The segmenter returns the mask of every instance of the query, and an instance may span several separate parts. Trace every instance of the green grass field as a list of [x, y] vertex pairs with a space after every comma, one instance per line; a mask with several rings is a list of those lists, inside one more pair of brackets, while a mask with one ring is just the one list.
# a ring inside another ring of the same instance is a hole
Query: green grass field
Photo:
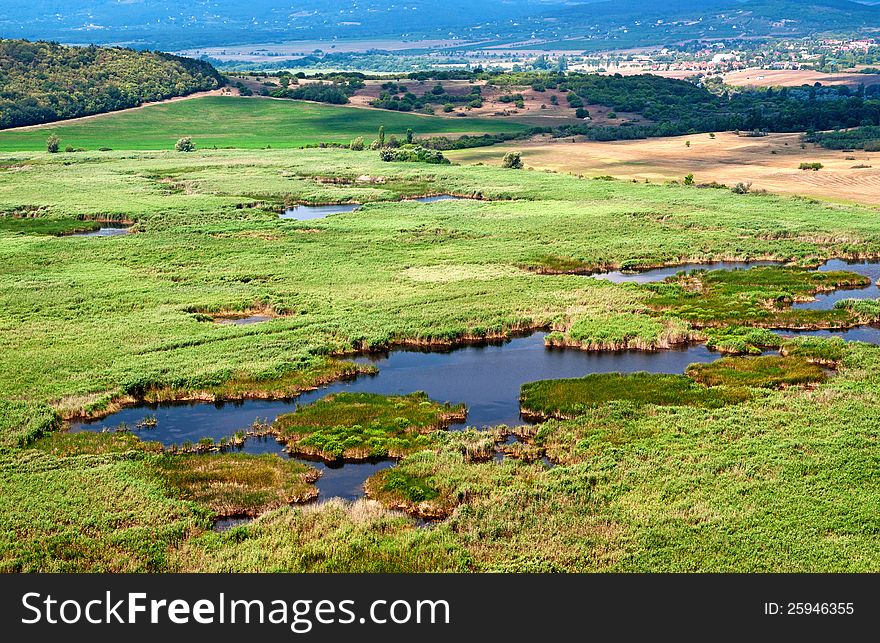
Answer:
[[[0, 428], [0, 570], [328, 571], [880, 571], [880, 459], [880, 348], [812, 342], [797, 354], [833, 355], [840, 371], [814, 387], [756, 390], [753, 399], [721, 408], [639, 405], [616, 401], [585, 410], [575, 419], [546, 421], [525, 435], [531, 452], [547, 453], [557, 467], [512, 458], [487, 462], [485, 438], [437, 431], [432, 447], [409, 455], [375, 484], [380, 503], [275, 508], [252, 523], [219, 535], [208, 528], [218, 509], [212, 499], [182, 492], [177, 479], [192, 479], [191, 470], [160, 471], [160, 455], [116, 439], [109, 445], [57, 443], [53, 449], [30, 448], [39, 435], [57, 429], [57, 416], [99, 407], [143, 393], [241, 394], [293, 390], [347, 371], [331, 358], [346, 351], [483, 336], [522, 328], [549, 327], [588, 343], [599, 337], [649, 345], [667, 328], [688, 328], [676, 312], [651, 309], [657, 293], [643, 286], [531, 271], [549, 252], [580, 267], [757, 256], [806, 261], [846, 253], [880, 253], [880, 222], [876, 210], [765, 195], [736, 195], [727, 191], [591, 180], [545, 172], [381, 162], [376, 151], [272, 150], [169, 152], [0, 153], [0, 213], [67, 221], [84, 217], [134, 220], [133, 233], [115, 238], [55, 237], [36, 227], [0, 227], [0, 401]], [[356, 212], [308, 221], [280, 220], [277, 213], [286, 202], [365, 202]], [[421, 498], [451, 517], [429, 530], [386, 509]], [[199, 311], [271, 310], [274, 319], [250, 326], [217, 325]], [[400, 196], [444, 192], [481, 195], [484, 199], [423, 203], [397, 202]], [[282, 473], [268, 463], [264, 478], [254, 479], [255, 506], [278, 504], [264, 481]], [[207, 473], [239, 478], [240, 470]]]
[[126, 150], [156, 150], [171, 149], [179, 138], [191, 135], [199, 148], [292, 148], [323, 142], [347, 143], [357, 136], [364, 136], [368, 143], [375, 137], [380, 125], [385, 125], [387, 134], [403, 139], [408, 128], [413, 129], [417, 136], [475, 134], [522, 130], [527, 126], [498, 120], [474, 118], [446, 118], [288, 100], [210, 96], [155, 105], [119, 113], [111, 113], [69, 123], [56, 123], [24, 130], [0, 131], [0, 151], [44, 150], [47, 136], [54, 134], [60, 137], [62, 150], [67, 146], [95, 150], [103, 147]]

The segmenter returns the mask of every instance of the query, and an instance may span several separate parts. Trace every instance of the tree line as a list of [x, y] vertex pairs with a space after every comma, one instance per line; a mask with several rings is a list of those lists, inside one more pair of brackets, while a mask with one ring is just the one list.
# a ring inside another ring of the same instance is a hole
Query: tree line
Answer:
[[0, 129], [49, 122], [134, 107], [144, 103], [217, 88], [224, 84], [223, 78], [209, 63], [160, 52], [140, 51], [115, 47], [71, 47], [52, 42], [32, 42], [21, 40], [0, 40]]

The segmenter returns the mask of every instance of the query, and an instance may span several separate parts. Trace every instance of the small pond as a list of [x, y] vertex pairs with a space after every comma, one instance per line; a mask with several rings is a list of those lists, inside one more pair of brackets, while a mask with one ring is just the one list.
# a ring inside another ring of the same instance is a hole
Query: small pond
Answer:
[[[330, 215], [352, 212], [360, 208], [363, 204], [333, 204], [331, 205], [296, 205], [286, 209], [279, 217], [282, 219], [301, 220], [300, 221], [317, 219], [326, 217]], [[441, 201], [458, 200], [477, 200], [467, 197], [463, 197], [451, 195], [436, 195], [407, 199], [403, 199], [403, 202], [409, 202], [432, 203]], [[380, 201], [374, 203], [388, 203]]]
[[235, 317], [217, 317], [214, 322], [221, 325], [247, 325], [259, 323], [273, 319], [273, 317], [269, 315], [249, 315], [251, 316]]
[[[375, 364], [380, 370], [377, 374], [337, 383], [304, 394], [294, 400], [252, 400], [212, 403], [174, 403], [129, 407], [98, 421], [72, 423], [71, 431], [112, 429], [122, 423], [132, 428], [148, 414], [156, 417], [156, 427], [137, 432], [142, 439], [174, 446], [208, 437], [218, 441], [252, 425], [255, 420], [272, 422], [279, 414], [291, 412], [299, 405], [313, 402], [330, 393], [344, 391], [401, 394], [422, 390], [437, 401], [463, 402], [469, 407], [467, 426], [515, 425], [524, 423], [519, 412], [519, 393], [522, 383], [549, 378], [577, 377], [592, 373], [645, 371], [657, 373], [682, 373], [689, 363], [714, 361], [719, 356], [702, 345], [693, 345], [678, 350], [602, 352], [592, 352], [545, 348], [544, 333], [539, 332], [502, 343], [460, 347], [445, 351], [394, 350], [389, 353], [355, 358], [355, 362]], [[336, 496], [349, 499], [362, 496], [363, 481], [377, 471], [393, 465], [392, 460], [379, 462], [351, 463], [335, 466], [319, 462], [307, 462], [324, 473], [317, 484], [322, 499]], [[282, 453], [282, 446], [271, 438], [245, 440], [242, 451], [249, 453]], [[462, 423], [449, 427], [454, 430], [465, 427]]]
[[130, 232], [131, 224], [113, 223], [101, 223], [101, 227], [98, 229], [93, 231], [76, 233], [67, 236], [94, 237], [107, 237], [124, 235]]
[[310, 220], [322, 218], [330, 215], [351, 212], [356, 210], [362, 205], [358, 204], [336, 204], [332, 205], [296, 205], [286, 209], [283, 213], [279, 215], [281, 219], [304, 220]]
[[681, 272], [689, 273], [699, 270], [738, 270], [761, 266], [779, 265], [780, 262], [770, 261], [753, 261], [747, 262], [720, 261], [708, 263], [690, 263], [673, 266], [668, 266], [635, 272], [613, 271], [589, 275], [596, 279], [603, 279], [617, 283], [635, 283], [642, 284], [662, 281]]

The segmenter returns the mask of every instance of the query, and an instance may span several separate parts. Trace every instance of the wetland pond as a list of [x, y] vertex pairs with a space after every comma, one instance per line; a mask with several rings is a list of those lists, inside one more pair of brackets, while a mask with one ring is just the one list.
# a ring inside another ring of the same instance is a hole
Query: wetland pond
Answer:
[[[363, 204], [342, 204], [320, 205], [312, 205], [300, 204], [286, 209], [283, 213], [278, 216], [282, 219], [287, 219], [303, 221], [324, 218], [330, 215], [346, 213], [355, 211], [360, 208]], [[456, 200], [476, 200], [463, 197], [451, 195], [436, 195], [407, 199], [403, 199], [402, 202], [409, 202], [432, 203], [441, 201]], [[375, 203], [386, 203], [381, 201]]]
[[[140, 438], [169, 446], [211, 438], [216, 442], [258, 422], [272, 422], [276, 417], [335, 392], [357, 392], [396, 395], [422, 391], [435, 401], [467, 404], [468, 414], [466, 423], [451, 424], [449, 430], [459, 430], [467, 426], [517, 425], [526, 423], [520, 415], [519, 390], [524, 383], [545, 379], [574, 378], [594, 373], [639, 372], [681, 374], [690, 363], [715, 361], [720, 356], [699, 343], [672, 350], [593, 352], [545, 347], [543, 331], [502, 342], [463, 346], [442, 350], [396, 349], [386, 353], [354, 357], [351, 361], [377, 366], [379, 372], [335, 383], [288, 400], [249, 400], [230, 402], [181, 402], [129, 407], [100, 420], [72, 423], [70, 431], [112, 430], [123, 423], [132, 428], [148, 414], [156, 417], [155, 427], [139, 431]], [[363, 496], [363, 482], [377, 471], [394, 465], [394, 460], [334, 463], [297, 459], [323, 472], [316, 484], [321, 499], [336, 497], [354, 499]], [[815, 301], [798, 305], [832, 307], [837, 300], [852, 297], [877, 297], [880, 263], [829, 261], [820, 270], [845, 269], [872, 277], [873, 286], [823, 295]], [[880, 343], [880, 328], [865, 326], [842, 331], [780, 332], [785, 335], [841, 336], [850, 339]], [[239, 449], [249, 454], [274, 453], [288, 457], [274, 438], [250, 438]], [[635, 275], [644, 283], [664, 279], [689, 266], [648, 271]], [[731, 270], [770, 262], [723, 264]], [[694, 265], [693, 269], [706, 269], [719, 264]]]
[[[523, 383], [542, 379], [580, 377], [591, 373], [622, 372], [682, 373], [689, 363], [714, 361], [719, 356], [702, 345], [692, 345], [679, 350], [598, 352], [545, 348], [543, 331], [502, 343], [459, 347], [445, 351], [400, 350], [354, 358], [355, 362], [372, 364], [380, 368], [378, 373], [332, 384], [288, 400], [248, 400], [232, 402], [198, 403], [179, 402], [129, 407], [100, 420], [71, 423], [70, 431], [111, 430], [123, 423], [133, 428], [147, 415], [155, 416], [155, 427], [136, 432], [143, 440], [160, 442], [166, 446], [194, 443], [207, 436], [217, 441], [249, 428], [255, 421], [272, 422], [276, 417], [335, 392], [362, 392], [392, 395], [424, 390], [433, 400], [467, 404], [468, 422], [450, 425], [450, 430], [459, 430], [467, 426], [519, 425], [525, 423], [520, 417], [519, 400], [520, 388]], [[323, 472], [316, 484], [320, 498], [339, 497], [351, 499], [363, 496], [363, 482], [375, 472], [394, 465], [394, 461], [350, 462], [340, 465], [301, 460]], [[248, 453], [275, 453], [287, 457], [275, 438], [251, 438], [246, 439], [240, 451]]]
[[130, 232], [131, 224], [127, 224], [106, 222], [102, 222], [100, 227], [96, 230], [85, 232], [76, 233], [66, 236], [91, 237], [109, 237], [123, 235]]

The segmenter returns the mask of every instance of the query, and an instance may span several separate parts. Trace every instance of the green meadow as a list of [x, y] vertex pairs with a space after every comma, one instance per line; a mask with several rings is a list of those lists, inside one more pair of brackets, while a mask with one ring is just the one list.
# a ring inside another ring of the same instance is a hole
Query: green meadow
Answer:
[[[678, 282], [658, 288], [597, 280], [575, 274], [541, 274], [549, 254], [557, 265], [596, 268], [709, 259], [770, 257], [810, 264], [831, 256], [880, 254], [880, 220], [875, 209], [680, 186], [601, 181], [536, 171], [381, 162], [377, 152], [324, 149], [286, 150], [272, 150], [127, 151], [64, 153], [0, 152], [0, 444], [0, 571], [877, 571], [880, 567], [880, 462], [876, 448], [880, 425], [880, 348], [814, 339], [782, 346], [792, 356], [834, 360], [834, 376], [819, 377], [799, 359], [765, 365], [783, 369], [790, 362], [811, 377], [788, 380], [774, 370], [773, 384], [811, 384], [767, 389], [765, 375], [725, 362], [699, 375], [749, 390], [732, 404], [679, 405], [661, 395], [626, 400], [603, 394], [560, 418], [521, 430], [524, 453], [547, 455], [554, 467], [524, 456], [492, 461], [491, 445], [503, 432], [438, 432], [368, 485], [374, 500], [289, 506], [308, 495], [313, 473], [272, 458], [224, 460], [228, 454], [176, 458], [112, 433], [84, 439], [56, 438], [61, 418], [99, 412], [139, 399], [248, 397], [292, 392], [354, 372], [344, 358], [361, 350], [451, 342], [546, 327], [587, 347], [605, 341], [653, 347], [669, 328], [689, 335], [720, 309], [729, 323], [761, 322], [767, 296], [786, 302], [818, 285], [800, 274], [765, 271], [727, 281], [711, 276], [702, 298]], [[286, 203], [363, 202], [355, 212], [305, 222], [278, 218]], [[72, 220], [133, 220], [132, 233], [112, 238], [57, 236]], [[271, 320], [248, 326], [216, 325], [209, 315], [236, 311], [269, 313]], [[261, 514], [255, 521], [220, 534], [210, 531], [212, 519], [236, 511]], [[479, 200], [400, 202], [401, 197], [442, 193], [479, 196]], [[389, 508], [448, 518], [428, 530]], [[221, 498], [199, 493], [205, 483], [238, 485], [236, 494]], [[147, 118], [154, 109], [199, 109], [185, 102], [102, 118]], [[169, 122], [157, 124], [158, 148], [182, 134]], [[729, 332], [722, 339], [748, 347], [765, 341]], [[287, 103], [252, 101], [251, 108], [288, 109]]]
[[122, 112], [105, 114], [68, 123], [56, 123], [38, 127], [0, 132], [0, 151], [29, 150], [44, 150], [47, 137], [52, 134], [60, 136], [62, 149], [68, 146], [90, 150], [105, 148], [128, 150], [155, 150], [172, 149], [179, 137], [190, 136], [200, 148], [293, 148], [325, 142], [347, 143], [361, 135], [369, 142], [375, 137], [380, 125], [385, 125], [387, 134], [403, 139], [407, 129], [413, 129], [417, 136], [475, 134], [524, 130], [524, 125], [484, 118], [447, 118], [297, 101], [225, 96], [211, 96], [153, 105]]

